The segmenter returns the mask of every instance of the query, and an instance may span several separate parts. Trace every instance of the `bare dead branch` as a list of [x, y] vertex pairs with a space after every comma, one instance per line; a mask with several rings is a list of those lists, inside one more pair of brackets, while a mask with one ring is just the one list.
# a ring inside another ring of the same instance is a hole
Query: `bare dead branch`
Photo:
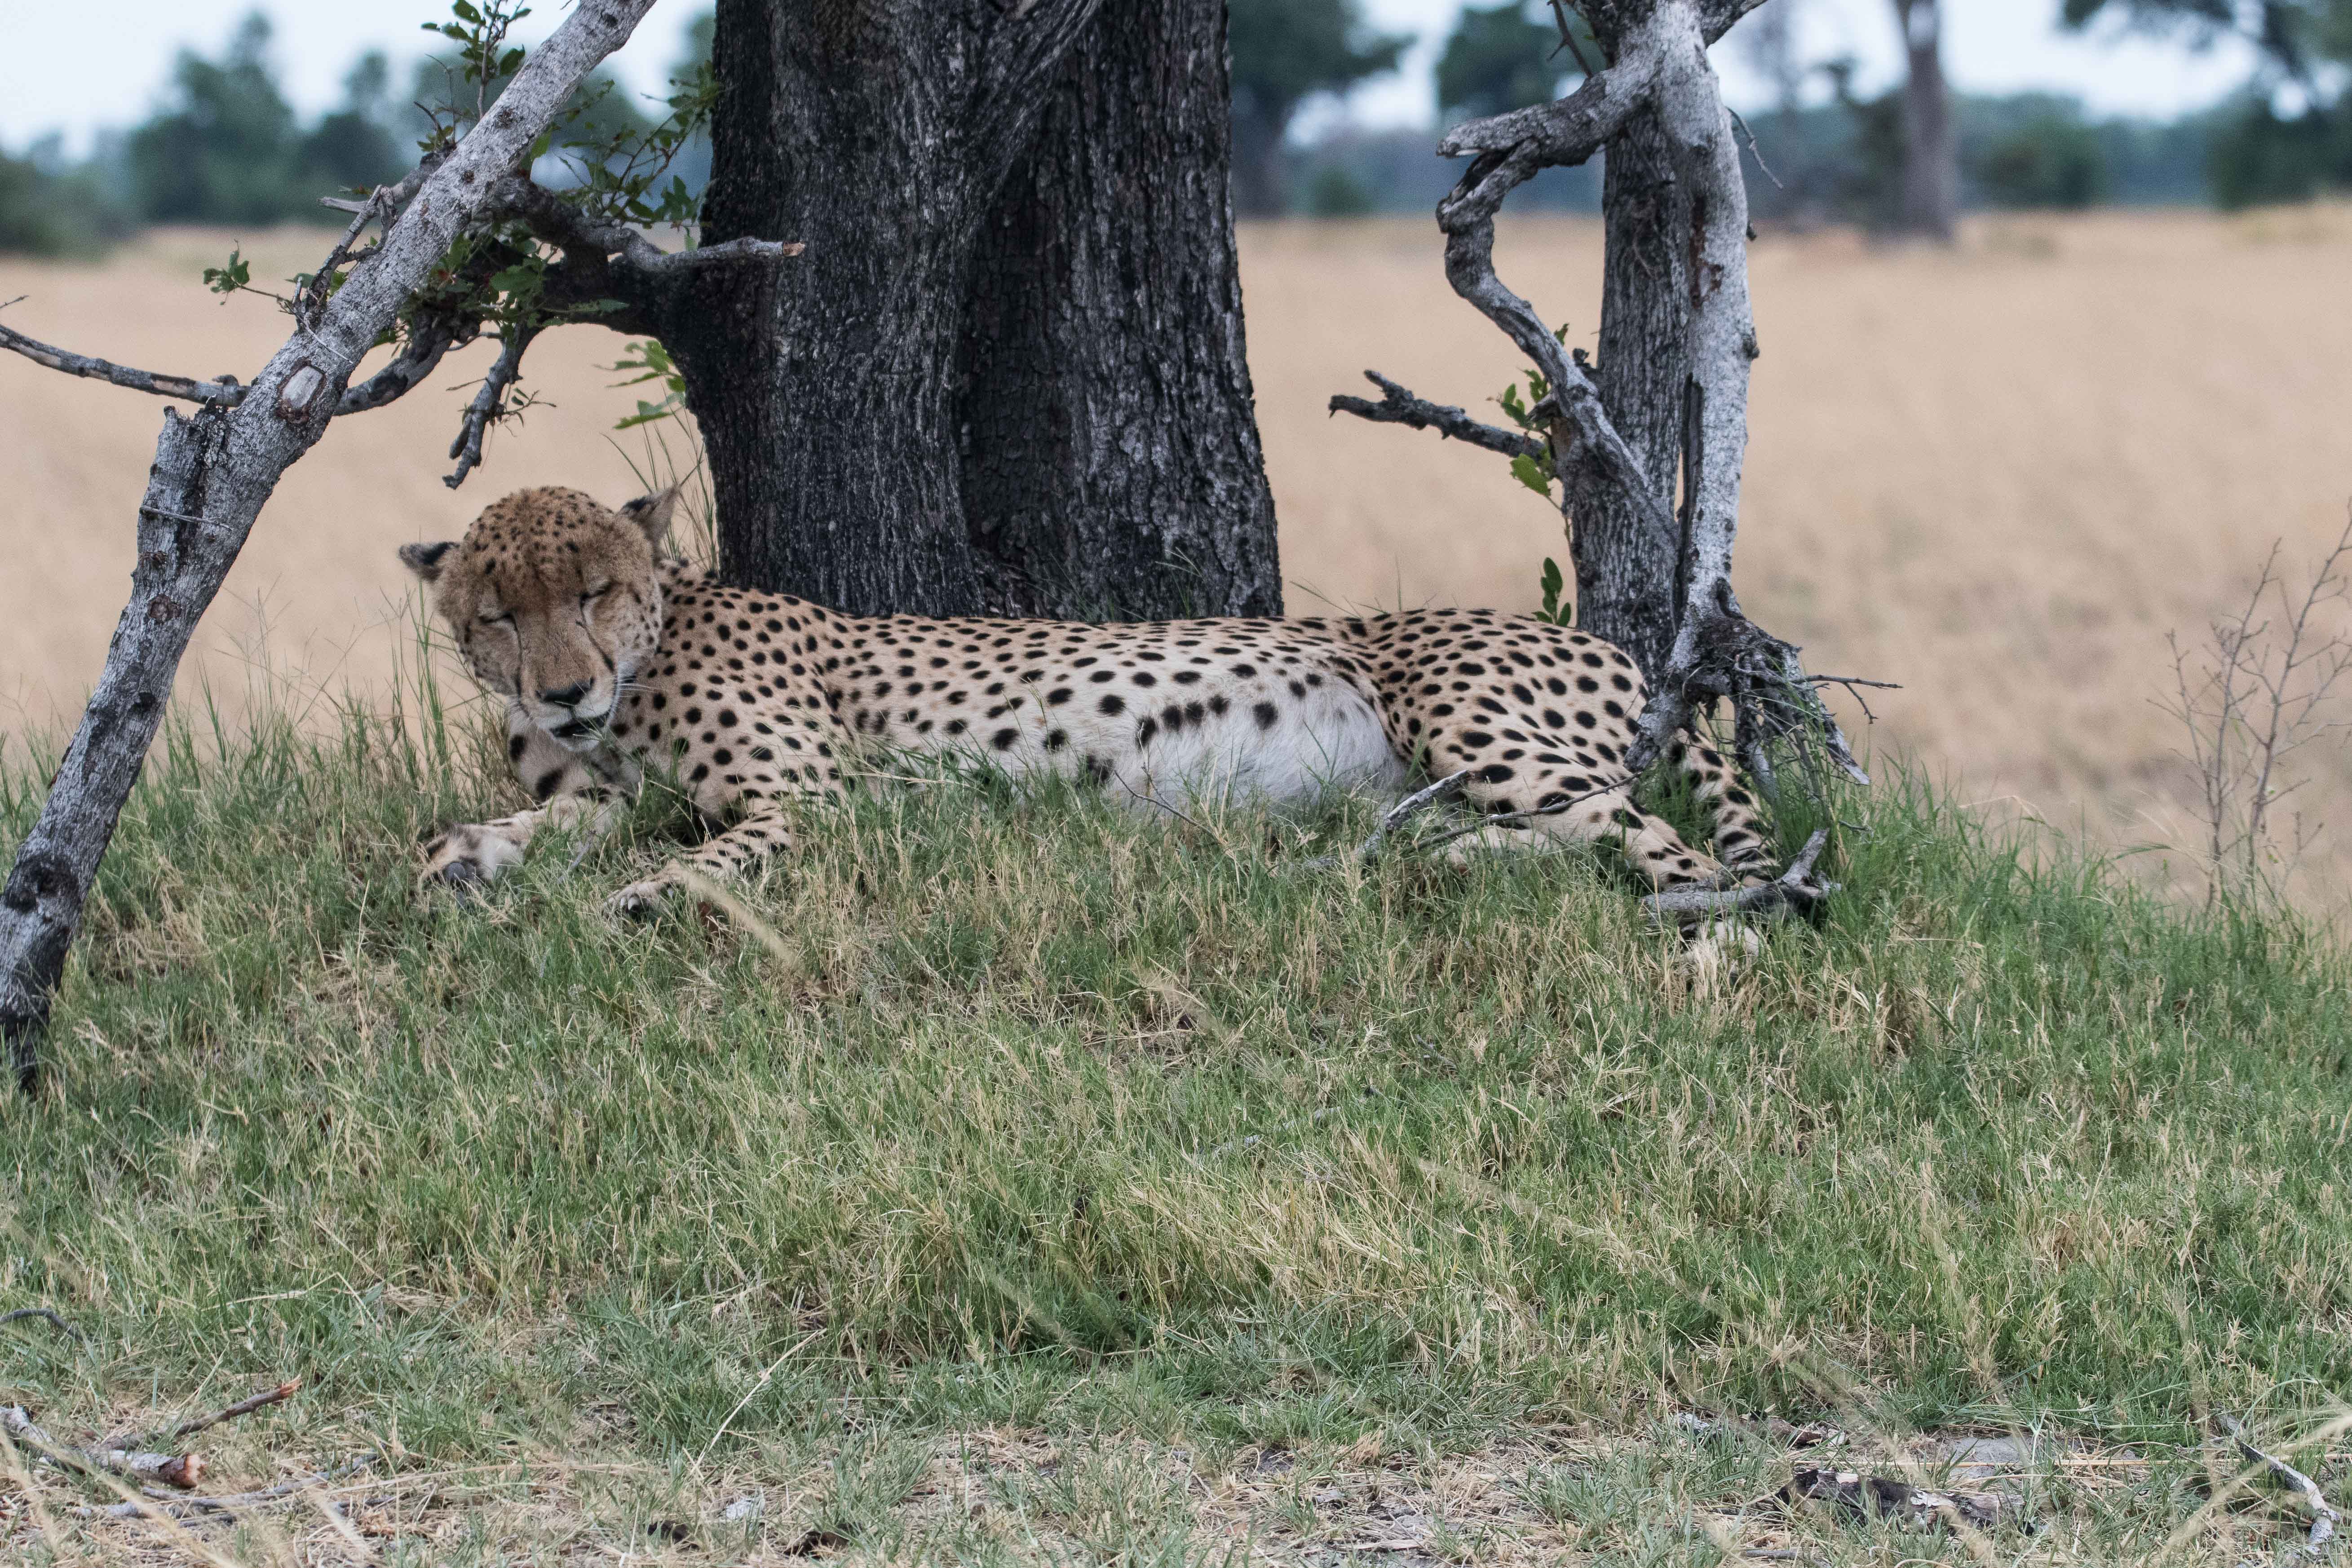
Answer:
[[1328, 404], [1329, 413], [1347, 412], [1371, 422], [1402, 424], [1416, 429], [1437, 429], [1443, 437], [1464, 441], [1508, 457], [1525, 457], [1540, 460], [1548, 455], [1543, 441], [1475, 420], [1460, 407], [1433, 404], [1416, 396], [1410, 390], [1374, 371], [1367, 370], [1364, 377], [1382, 389], [1383, 396], [1378, 403], [1354, 396], [1334, 395]]
[[79, 377], [102, 380], [112, 384], [161, 396], [230, 407], [243, 399], [247, 389], [229, 377], [213, 381], [139, 370], [100, 358], [79, 354], [38, 342], [5, 326], [0, 326], [0, 346], [51, 369]]
[[1827, 843], [1827, 829], [1817, 829], [1780, 877], [1758, 886], [1729, 889], [1698, 883], [1662, 890], [1641, 900], [1645, 913], [1663, 923], [1669, 918], [1682, 923], [1702, 918], [1740, 914], [1774, 915], [1808, 910], [1838, 888], [1838, 884], [1815, 881], [1811, 873]]
[[366, 1468], [368, 1461], [364, 1458], [352, 1459], [334, 1471], [317, 1471], [262, 1489], [241, 1493], [180, 1497], [151, 1488], [142, 1488], [149, 1501], [126, 1500], [103, 1507], [78, 1510], [87, 1517], [135, 1518], [163, 1516], [175, 1519], [184, 1513], [234, 1513], [287, 1499], [328, 1485]]
[[0, 1325], [31, 1320], [43, 1320], [58, 1331], [79, 1341], [86, 1341], [87, 1337], [80, 1329], [53, 1310], [37, 1307], [14, 1310], [0, 1314]]
[[174, 1441], [288, 1399], [299, 1390], [302, 1381], [298, 1377], [257, 1393], [245, 1399], [209, 1415], [183, 1422], [171, 1432], [169, 1439]]
[[458, 465], [444, 480], [450, 489], [457, 488], [480, 460], [486, 429], [504, 415], [506, 395], [520, 375], [522, 358], [535, 333], [526, 329], [509, 325], [502, 341], [502, 350], [472, 399], [448, 454]]
[[2263, 1466], [2271, 1475], [2296, 1493], [2312, 1516], [2304, 1552], [2314, 1559], [2325, 1556], [2342, 1516], [2329, 1502], [2315, 1481], [2295, 1468], [2252, 1445], [2241, 1424], [2225, 1413], [2219, 1418], [2241, 1452], [2249, 1461]]
[[159, 1481], [174, 1489], [190, 1489], [200, 1482], [206, 1465], [200, 1456], [169, 1454], [112, 1447], [79, 1448], [58, 1443], [31, 1419], [28, 1412], [21, 1405], [0, 1406], [0, 1427], [16, 1446], [55, 1468], [79, 1474], [115, 1474], [143, 1481]]
[[522, 175], [501, 180], [492, 190], [493, 199], [502, 209], [521, 219], [537, 236], [571, 252], [578, 251], [613, 261], [650, 279], [677, 279], [702, 267], [749, 262], [772, 264], [803, 253], [803, 243], [742, 238], [677, 252], [664, 252], [634, 226], [601, 220], [563, 201]]
[[[54, 347], [0, 325], [0, 346], [53, 370], [168, 398], [226, 408], [241, 405], [250, 389], [229, 375], [209, 381], [168, 374], [144, 371]], [[417, 385], [434, 370], [448, 349], [471, 340], [472, 333], [450, 334], [436, 330], [421, 339], [412, 338], [404, 353], [366, 381], [347, 389], [337, 405], [337, 414], [362, 412], [384, 406]]]

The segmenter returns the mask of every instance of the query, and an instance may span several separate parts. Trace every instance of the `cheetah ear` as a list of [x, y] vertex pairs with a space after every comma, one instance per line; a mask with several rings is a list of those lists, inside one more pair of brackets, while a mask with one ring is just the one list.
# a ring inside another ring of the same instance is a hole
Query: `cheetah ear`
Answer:
[[656, 550], [659, 550], [667, 532], [679, 494], [680, 486], [674, 484], [666, 489], [636, 499], [625, 504], [621, 510], [621, 515], [640, 529]]
[[401, 546], [398, 552], [399, 560], [419, 579], [427, 584], [436, 583], [441, 574], [443, 559], [457, 547], [455, 542], [440, 542], [426, 543], [411, 543]]

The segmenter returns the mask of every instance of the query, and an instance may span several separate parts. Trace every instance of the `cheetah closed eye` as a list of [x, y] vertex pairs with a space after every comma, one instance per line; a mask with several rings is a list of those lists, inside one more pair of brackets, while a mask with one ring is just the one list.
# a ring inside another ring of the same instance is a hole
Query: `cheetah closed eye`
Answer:
[[[454, 827], [427, 845], [427, 878], [457, 885], [490, 880], [519, 862], [541, 827], [578, 826], [595, 837], [614, 825], [652, 762], [673, 773], [722, 832], [611, 902], [641, 909], [694, 872], [722, 879], [792, 846], [795, 805], [841, 795], [861, 754], [879, 750], [980, 754], [1013, 776], [1064, 775], [1164, 807], [1209, 791], [1297, 800], [1332, 785], [1401, 789], [1419, 763], [1440, 774], [1472, 769], [1465, 796], [1488, 815], [1551, 812], [1477, 836], [1487, 848], [1528, 847], [1559, 839], [1611, 842], [1660, 888], [1716, 877], [1722, 867], [1633, 803], [1622, 763], [1645, 692], [1632, 661], [1601, 638], [1534, 618], [1482, 610], [1421, 610], [1346, 618], [1228, 619], [1106, 626], [1036, 620], [847, 616], [789, 596], [721, 585], [660, 554], [675, 489], [609, 510], [575, 489], [521, 490], [487, 508], [458, 542], [404, 546], [400, 557], [425, 583], [473, 677], [508, 702], [509, 755], [537, 805], [511, 816]], [[1714, 815], [1714, 842], [1724, 864], [1749, 870], [1766, 855], [1752, 801], [1715, 751], [1689, 745], [1675, 757]]]

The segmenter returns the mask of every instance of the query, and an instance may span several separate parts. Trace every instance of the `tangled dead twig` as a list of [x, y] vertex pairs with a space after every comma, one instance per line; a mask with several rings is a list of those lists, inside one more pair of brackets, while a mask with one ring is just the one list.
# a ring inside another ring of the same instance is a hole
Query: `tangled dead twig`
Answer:
[[2314, 1479], [2278, 1458], [2252, 1446], [2241, 1424], [2227, 1415], [2221, 1415], [2221, 1424], [2233, 1439], [2238, 1449], [2248, 1461], [2264, 1467], [2271, 1475], [2297, 1494], [2313, 1517], [2303, 1550], [2305, 1555], [2316, 1559], [2326, 1556], [2342, 1516], [2328, 1501]]

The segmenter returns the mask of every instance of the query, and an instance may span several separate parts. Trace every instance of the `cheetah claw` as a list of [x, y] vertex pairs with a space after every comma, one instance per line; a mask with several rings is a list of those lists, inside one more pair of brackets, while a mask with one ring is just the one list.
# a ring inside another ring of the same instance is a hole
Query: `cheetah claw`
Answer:
[[603, 905], [606, 916], [621, 920], [641, 920], [653, 918], [678, 888], [677, 882], [659, 875], [627, 885], [609, 897]]

